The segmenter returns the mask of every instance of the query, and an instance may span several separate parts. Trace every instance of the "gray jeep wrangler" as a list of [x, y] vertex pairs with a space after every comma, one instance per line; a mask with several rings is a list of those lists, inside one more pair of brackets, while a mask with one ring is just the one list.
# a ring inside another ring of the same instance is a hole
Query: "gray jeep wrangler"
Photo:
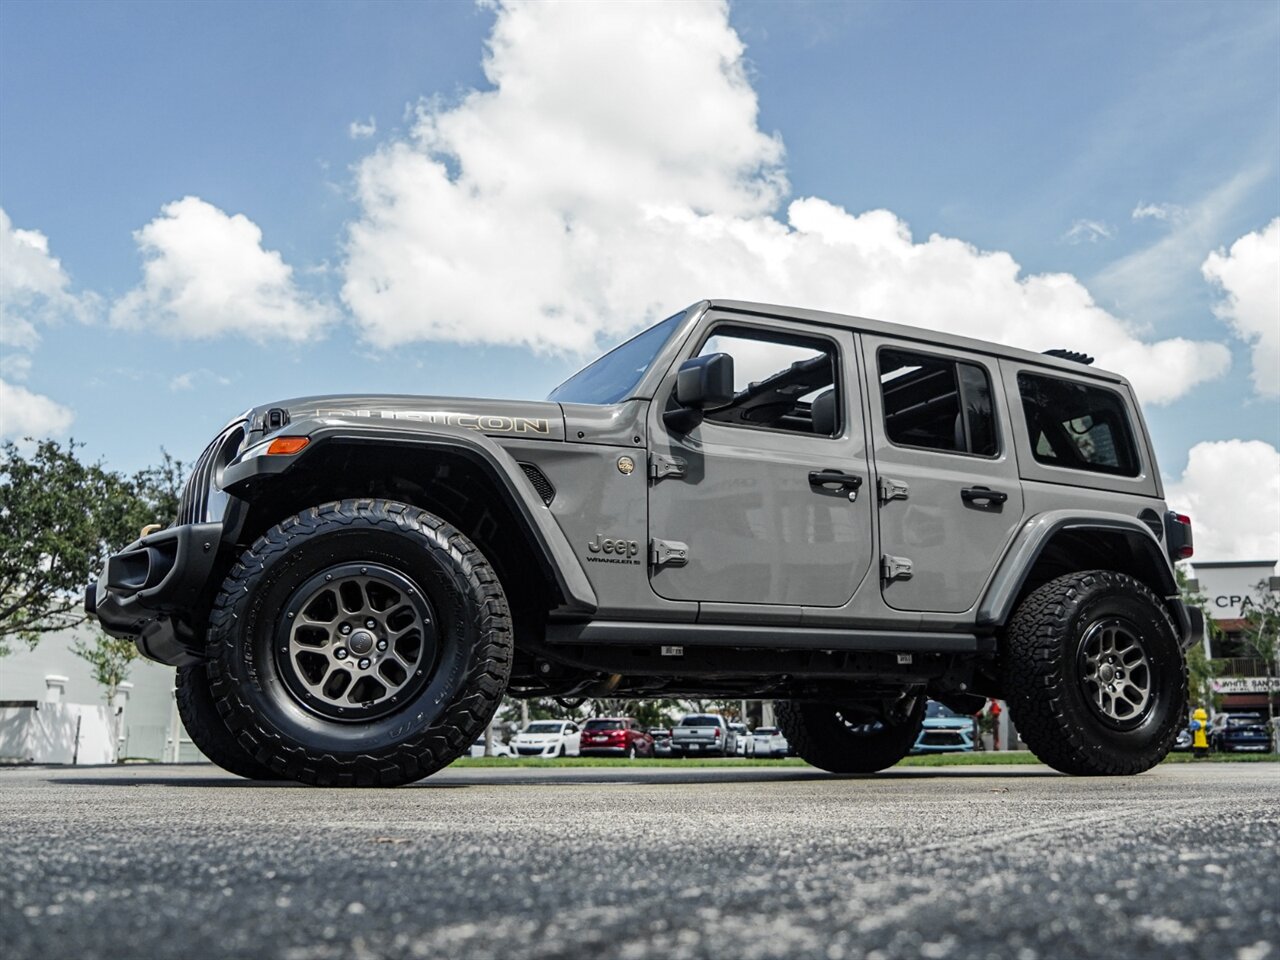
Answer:
[[176, 520], [111, 557], [85, 604], [111, 635], [134, 638], [145, 657], [177, 667], [177, 702], [190, 737], [210, 758], [236, 774], [326, 785], [392, 785], [424, 778], [466, 753], [503, 698], [726, 696], [777, 699], [779, 724], [800, 756], [833, 773], [873, 772], [896, 763], [915, 743], [928, 697], [970, 714], [991, 697], [1006, 699], [1020, 734], [1046, 764], [1073, 774], [1135, 774], [1160, 761], [1183, 722], [1186, 695], [1183, 651], [1203, 633], [1203, 618], [1180, 601], [1171, 562], [1191, 554], [1191, 521], [1167, 510], [1150, 441], [1129, 383], [1064, 350], [1045, 355], [861, 318], [742, 302], [707, 300], [666, 319], [596, 360], [539, 402], [378, 395], [309, 397], [258, 406], [231, 421], [198, 458]]

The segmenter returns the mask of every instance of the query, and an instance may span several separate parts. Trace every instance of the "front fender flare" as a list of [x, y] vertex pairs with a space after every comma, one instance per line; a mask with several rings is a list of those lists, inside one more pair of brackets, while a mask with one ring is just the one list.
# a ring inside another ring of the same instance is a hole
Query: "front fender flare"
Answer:
[[1003, 626], [1013, 614], [1015, 605], [1029, 574], [1044, 550], [1058, 534], [1068, 531], [1096, 531], [1123, 535], [1135, 550], [1149, 559], [1157, 582], [1149, 584], [1164, 600], [1185, 646], [1194, 634], [1192, 619], [1182, 601], [1172, 568], [1161, 544], [1141, 520], [1123, 514], [1100, 512], [1083, 513], [1072, 510], [1054, 510], [1036, 515], [1024, 525], [1005, 554], [990, 582], [978, 608], [976, 621], [979, 628], [993, 629]]
[[544, 571], [554, 579], [565, 602], [565, 609], [578, 613], [593, 614], [598, 606], [596, 595], [582, 567], [553, 515], [529, 484], [515, 481], [525, 477], [517, 461], [503, 448], [485, 435], [463, 430], [413, 428], [369, 422], [326, 419], [297, 420], [288, 427], [288, 436], [307, 436], [309, 443], [293, 455], [268, 455], [266, 441], [248, 449], [222, 472], [221, 487], [233, 496], [252, 501], [256, 485], [285, 476], [322, 450], [337, 444], [352, 445], [405, 446], [440, 450], [467, 458], [486, 474], [521, 524], [523, 532], [544, 566]]

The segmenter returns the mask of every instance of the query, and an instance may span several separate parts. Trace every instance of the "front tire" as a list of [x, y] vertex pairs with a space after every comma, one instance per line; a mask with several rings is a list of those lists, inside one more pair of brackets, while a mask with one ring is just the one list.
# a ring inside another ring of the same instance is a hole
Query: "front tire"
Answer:
[[232, 568], [213, 607], [209, 636], [211, 691], [225, 724], [256, 761], [291, 779], [322, 786], [392, 786], [424, 778], [464, 755], [495, 714], [510, 675], [513, 630], [505, 595], [489, 562], [463, 534], [427, 511], [392, 501], [365, 499], [328, 503], [293, 516], [264, 533]]
[[1162, 760], [1171, 749], [1186, 710], [1186, 670], [1175, 629], [1160, 598], [1135, 578], [1115, 571], [1095, 570], [1062, 576], [1033, 591], [1019, 606], [1003, 637], [1001, 673], [1012, 720], [1036, 757], [1055, 769], [1074, 775], [1130, 775], [1146, 771]]
[[923, 722], [927, 698], [921, 692], [908, 702], [901, 716], [891, 722], [887, 719], [868, 722], [860, 716], [846, 722], [838, 704], [802, 701], [783, 701], [776, 705], [776, 719], [793, 751], [810, 764], [833, 773], [874, 773], [894, 765], [906, 756], [915, 742]]
[[279, 775], [257, 760], [238, 743], [219, 716], [211, 691], [205, 664], [177, 668], [175, 679], [175, 700], [180, 719], [190, 739], [207, 758], [226, 771], [250, 780], [279, 780]]

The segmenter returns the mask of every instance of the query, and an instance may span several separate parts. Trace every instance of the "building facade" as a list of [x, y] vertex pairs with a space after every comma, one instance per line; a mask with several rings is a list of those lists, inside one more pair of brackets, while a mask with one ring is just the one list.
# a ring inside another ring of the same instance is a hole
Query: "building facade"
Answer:
[[1257, 648], [1247, 643], [1245, 637], [1249, 612], [1263, 600], [1266, 593], [1280, 592], [1280, 578], [1276, 574], [1276, 560], [1262, 561], [1195, 561], [1192, 565], [1194, 576], [1188, 585], [1191, 590], [1204, 596], [1206, 613], [1218, 629], [1206, 637], [1206, 653], [1218, 672], [1213, 682], [1214, 691], [1221, 698], [1220, 709], [1229, 712], [1233, 710], [1266, 710], [1269, 690], [1280, 704], [1280, 678], [1276, 677], [1276, 640], [1272, 638], [1269, 671], [1267, 660]]

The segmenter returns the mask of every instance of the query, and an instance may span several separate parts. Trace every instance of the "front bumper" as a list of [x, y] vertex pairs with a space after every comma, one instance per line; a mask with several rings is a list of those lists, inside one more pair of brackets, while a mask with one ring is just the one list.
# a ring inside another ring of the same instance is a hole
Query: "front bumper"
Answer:
[[133, 640], [144, 657], [169, 665], [184, 666], [203, 660], [203, 638], [192, 617], [201, 608], [217, 554], [222, 532], [222, 522], [176, 525], [142, 538], [110, 558], [97, 582], [86, 589], [85, 612], [97, 618], [103, 630], [111, 636]]

